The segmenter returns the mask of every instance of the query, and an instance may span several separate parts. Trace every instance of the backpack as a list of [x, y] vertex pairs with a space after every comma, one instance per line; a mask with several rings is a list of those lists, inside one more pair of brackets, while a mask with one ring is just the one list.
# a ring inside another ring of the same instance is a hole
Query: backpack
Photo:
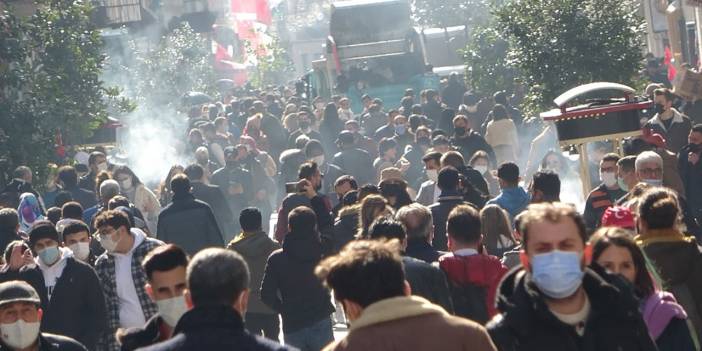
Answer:
[[[448, 278], [449, 284], [449, 288], [453, 302], [455, 315], [469, 319], [484, 325], [489, 319], [488, 309], [486, 303], [487, 293], [487, 289], [471, 283], [460, 283]], [[465, 272], [467, 264], [464, 261], [462, 266]]]

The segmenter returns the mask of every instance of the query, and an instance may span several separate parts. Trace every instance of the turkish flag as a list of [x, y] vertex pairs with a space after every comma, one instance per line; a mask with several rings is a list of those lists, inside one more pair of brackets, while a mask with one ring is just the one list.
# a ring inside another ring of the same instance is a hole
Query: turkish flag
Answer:
[[670, 47], [666, 46], [665, 49], [664, 59], [664, 63], [667, 67], [668, 71], [668, 80], [672, 82], [675, 78], [677, 74], [677, 70], [676, 69], [672, 62], [673, 56]]

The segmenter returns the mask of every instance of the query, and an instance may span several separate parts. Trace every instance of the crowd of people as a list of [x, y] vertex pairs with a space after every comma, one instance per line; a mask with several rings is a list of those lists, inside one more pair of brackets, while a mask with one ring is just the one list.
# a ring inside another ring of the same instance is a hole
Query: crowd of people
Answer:
[[655, 104], [643, 122], [644, 135], [624, 142], [623, 155], [606, 141], [590, 144], [592, 188], [581, 204], [566, 203], [564, 183], [582, 176], [560, 150], [554, 125], [523, 117], [518, 107], [523, 97], [500, 92], [487, 98], [468, 91], [454, 75], [444, 91], [406, 91], [398, 109], [386, 109], [383, 100], [363, 95], [363, 111], [352, 111], [348, 97], [307, 99], [288, 90], [239, 92], [218, 103], [191, 107], [181, 149], [186, 163], [173, 165], [159, 184], [143, 183], [135, 170], [108, 157], [109, 150], [98, 148], [59, 167], [52, 164], [46, 184], [34, 187], [35, 171], [19, 165], [0, 195], [0, 248], [5, 253], [0, 275], [0, 350], [397, 350], [699, 350], [702, 335], [702, 231], [702, 126], [676, 110], [678, 99], [666, 88], [652, 84], [645, 92]]

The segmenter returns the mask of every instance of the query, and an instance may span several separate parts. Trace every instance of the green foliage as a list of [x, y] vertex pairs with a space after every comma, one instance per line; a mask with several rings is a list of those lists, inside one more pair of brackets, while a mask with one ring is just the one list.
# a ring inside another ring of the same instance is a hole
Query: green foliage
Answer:
[[536, 107], [550, 107], [554, 98], [570, 88], [595, 81], [608, 81], [626, 84], [633, 84], [642, 61], [641, 47], [646, 23], [637, 15], [639, 2], [635, 0], [515, 0], [496, 10], [495, 14], [499, 27], [510, 43], [509, 59], [523, 74], [524, 81], [532, 90], [530, 99]]
[[292, 61], [285, 50], [282, 46], [278, 37], [273, 35], [273, 39], [270, 44], [256, 48], [252, 47], [248, 42], [245, 43], [248, 54], [256, 57], [256, 64], [255, 71], [250, 80], [253, 86], [260, 88], [273, 84], [279, 84], [288, 80], [294, 71], [294, 67]]
[[466, 65], [466, 72], [465, 77], [470, 86], [485, 95], [491, 95], [498, 91], [504, 90], [511, 91], [514, 85], [514, 80], [517, 72], [512, 63], [507, 60], [507, 56], [509, 48], [509, 44], [502, 36], [496, 27], [492, 25], [477, 28], [471, 32], [466, 49], [462, 52]]
[[0, 143], [0, 158], [6, 159], [10, 167], [26, 164], [41, 172], [53, 157], [55, 135], [59, 129], [65, 144], [79, 144], [107, 117], [107, 107], [115, 95], [115, 90], [104, 87], [99, 77], [104, 60], [99, 32], [90, 21], [91, 6], [83, 1], [53, 0], [42, 5], [30, 18], [17, 18], [10, 9], [0, 15], [0, 25], [3, 29], [0, 53], [0, 116], [0, 129], [5, 136]]
[[116, 57], [109, 64], [106, 74], [106, 79], [118, 82], [125, 87], [125, 94], [141, 108], [152, 109], [160, 109], [164, 107], [170, 107], [176, 110], [181, 105], [181, 98], [186, 92], [197, 91], [213, 94], [216, 90], [213, 85], [215, 81], [211, 55], [206, 38], [192, 30], [186, 22], [162, 37], [155, 48], [151, 47], [137, 39], [128, 40], [127, 44], [129, 51], [126, 57]]
[[484, 25], [490, 17], [489, 7], [493, 1], [489, 0], [413, 0], [412, 3], [414, 20], [419, 25], [426, 28], [466, 25], [471, 28], [477, 25]]

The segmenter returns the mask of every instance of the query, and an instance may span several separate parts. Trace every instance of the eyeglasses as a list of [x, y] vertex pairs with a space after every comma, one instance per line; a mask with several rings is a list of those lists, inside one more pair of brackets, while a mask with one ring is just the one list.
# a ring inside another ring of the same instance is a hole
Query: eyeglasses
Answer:
[[662, 168], [644, 168], [639, 170], [640, 173], [647, 176], [661, 176], [663, 172]]
[[109, 228], [111, 229], [98, 231], [97, 236], [99, 238], [111, 237], [116, 231], [115, 229], [111, 228]]

